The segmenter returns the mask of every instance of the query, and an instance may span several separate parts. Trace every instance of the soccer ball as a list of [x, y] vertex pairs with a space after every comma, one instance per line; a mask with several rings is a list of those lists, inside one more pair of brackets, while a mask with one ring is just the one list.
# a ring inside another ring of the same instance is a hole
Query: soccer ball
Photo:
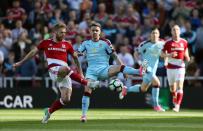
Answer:
[[115, 80], [111, 80], [109, 84], [109, 86], [110, 90], [118, 92], [122, 90], [123, 84], [119, 79], [113, 79]]

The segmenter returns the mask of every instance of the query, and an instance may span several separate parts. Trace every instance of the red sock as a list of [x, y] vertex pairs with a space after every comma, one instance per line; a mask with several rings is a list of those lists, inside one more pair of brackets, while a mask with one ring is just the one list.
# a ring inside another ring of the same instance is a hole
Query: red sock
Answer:
[[177, 93], [176, 92], [172, 92], [172, 100], [175, 105], [177, 102]]
[[182, 90], [178, 90], [177, 93], [177, 103], [179, 106], [182, 102], [183, 96], [183, 91]]
[[63, 106], [63, 104], [59, 101], [61, 100], [58, 100], [54, 101], [49, 109], [49, 112], [50, 114], [56, 111], [57, 110], [61, 109]]
[[81, 77], [82, 76], [76, 73], [74, 71], [70, 76], [71, 79], [80, 83], [83, 85], [87, 85], [88, 81], [85, 79]]

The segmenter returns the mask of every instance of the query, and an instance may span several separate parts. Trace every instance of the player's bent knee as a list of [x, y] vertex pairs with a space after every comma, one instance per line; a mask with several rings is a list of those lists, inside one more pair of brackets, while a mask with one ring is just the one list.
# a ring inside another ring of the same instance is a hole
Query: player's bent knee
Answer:
[[71, 74], [71, 69], [70, 68], [65, 66], [61, 66], [58, 72], [58, 77], [65, 78], [67, 74], [68, 75], [70, 72]]
[[123, 72], [125, 67], [125, 65], [116, 65], [112, 66], [109, 70], [109, 76], [113, 76], [118, 74], [119, 72]]
[[176, 88], [172, 86], [170, 86], [170, 90], [171, 92], [175, 92], [176, 90]]
[[153, 86], [160, 87], [160, 85], [161, 87], [160, 82], [155, 82], [157, 83], [153, 84]]
[[84, 92], [84, 94], [82, 95], [86, 96], [91, 97], [91, 93], [89, 92]]
[[177, 88], [182, 89], [183, 89], [184, 82], [182, 81], [178, 81], [177, 84]]
[[152, 85], [154, 87], [160, 87], [160, 80], [159, 82], [158, 78], [155, 80], [153, 80]]
[[84, 92], [89, 92], [91, 95], [92, 89], [86, 86], [85, 87]]
[[120, 65], [119, 70], [121, 72], [123, 72], [124, 71], [125, 65]]
[[147, 89], [142, 89], [141, 91], [144, 93], [145, 92], [147, 92]]
[[148, 88], [142, 87], [141, 88], [141, 92], [144, 92], [142, 93], [147, 92]]
[[151, 85], [155, 88], [160, 88], [160, 83], [158, 83], [156, 84]]

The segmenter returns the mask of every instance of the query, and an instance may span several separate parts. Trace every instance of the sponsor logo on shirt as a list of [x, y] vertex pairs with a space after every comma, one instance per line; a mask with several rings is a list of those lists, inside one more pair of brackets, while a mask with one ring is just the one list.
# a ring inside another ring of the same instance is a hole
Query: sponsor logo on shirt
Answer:
[[51, 47], [47, 49], [50, 51], [57, 51], [66, 52], [66, 49], [60, 48], [53, 48]]
[[175, 48], [171, 48], [171, 50], [175, 51], [173, 50], [182, 51], [185, 49], [182, 47], [177, 47]]

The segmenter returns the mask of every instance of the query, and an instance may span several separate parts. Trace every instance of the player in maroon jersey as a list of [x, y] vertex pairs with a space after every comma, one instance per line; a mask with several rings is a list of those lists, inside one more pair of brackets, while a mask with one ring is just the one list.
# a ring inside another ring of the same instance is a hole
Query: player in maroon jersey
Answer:
[[[85, 79], [84, 78], [81, 67], [79, 63], [77, 54], [78, 53], [74, 52], [72, 45], [68, 42], [64, 40], [63, 40], [66, 34], [66, 25], [62, 23], [60, 23], [54, 26], [54, 38], [52, 39], [44, 40], [36, 47], [29, 52], [22, 60], [18, 62], [13, 65], [14, 68], [21, 66], [25, 61], [31, 58], [36, 55], [39, 51], [44, 51], [48, 65], [48, 68], [49, 74], [52, 80], [56, 81], [60, 90], [61, 94], [61, 98], [60, 99], [55, 101], [51, 106], [51, 107], [46, 109], [45, 112], [44, 119], [43, 117], [42, 123], [47, 123], [50, 116], [53, 112], [61, 108], [69, 102], [72, 92], [72, 86], [71, 79], [72, 79], [82, 84], [91, 88], [94, 88], [99, 85], [99, 81], [93, 82], [89, 82]], [[74, 73], [70, 68], [67, 63], [67, 55], [70, 54], [73, 58], [78, 69], [80, 74]]]
[[181, 38], [180, 37], [180, 28], [178, 25], [174, 25], [171, 30], [172, 35], [172, 39], [168, 40], [165, 44], [163, 49], [163, 53], [170, 53], [175, 52], [178, 54], [174, 57], [170, 58], [168, 58], [167, 67], [166, 65], [167, 71], [167, 76], [169, 84], [173, 99], [173, 102], [175, 106], [173, 109], [175, 112], [179, 112], [179, 111], [183, 96], [183, 88], [185, 73], [185, 65], [184, 61], [185, 59], [188, 63], [190, 60], [190, 59], [188, 51], [188, 45], [187, 41]]

